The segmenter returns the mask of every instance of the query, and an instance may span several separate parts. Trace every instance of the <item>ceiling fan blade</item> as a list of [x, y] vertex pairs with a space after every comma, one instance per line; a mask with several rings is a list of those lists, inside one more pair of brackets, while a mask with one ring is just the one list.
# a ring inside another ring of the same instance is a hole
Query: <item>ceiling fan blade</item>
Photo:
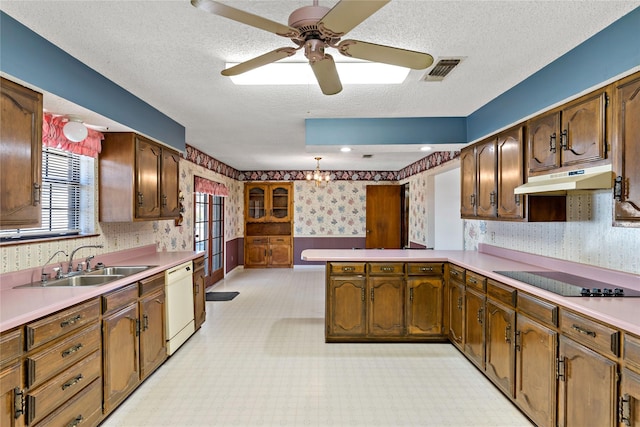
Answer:
[[430, 66], [433, 62], [433, 57], [426, 53], [414, 51], [376, 44], [354, 40], [344, 40], [337, 46], [340, 53], [346, 56], [371, 61], [378, 62], [415, 69], [424, 69]]
[[322, 35], [335, 38], [341, 37], [355, 27], [365, 20], [389, 2], [391, 0], [341, 0], [317, 23]]
[[222, 75], [227, 76], [234, 76], [268, 64], [293, 55], [296, 53], [297, 49], [290, 47], [283, 47], [285, 48], [280, 48], [226, 69], [221, 72]]
[[294, 28], [232, 7], [212, 0], [191, 0], [191, 4], [195, 7], [213, 14], [217, 15], [251, 26], [288, 38], [295, 38], [300, 35], [299, 31]]
[[333, 58], [332, 56], [327, 54], [322, 60], [318, 61], [310, 62], [310, 64], [322, 91], [326, 95], [331, 95], [339, 93], [342, 89], [342, 87]]

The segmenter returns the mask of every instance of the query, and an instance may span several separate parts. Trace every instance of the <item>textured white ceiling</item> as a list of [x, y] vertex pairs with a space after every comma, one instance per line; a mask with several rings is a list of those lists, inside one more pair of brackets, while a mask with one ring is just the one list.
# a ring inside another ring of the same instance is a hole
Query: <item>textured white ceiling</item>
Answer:
[[[323, 96], [317, 86], [234, 86], [228, 78], [220, 75], [225, 62], [241, 62], [279, 47], [294, 46], [290, 40], [194, 8], [188, 0], [146, 1], [36, 1], [1, 0], [0, 9], [105, 76], [185, 126], [187, 143], [239, 170], [313, 169], [315, 155], [322, 155], [322, 169], [397, 170], [425, 156], [417, 147], [367, 147], [345, 154], [334, 149], [312, 151], [305, 148], [304, 118], [466, 116], [638, 6], [640, 1], [456, 1], [398, 0], [392, 1], [344, 37], [431, 53], [434, 57], [461, 56], [466, 59], [444, 82], [427, 83], [419, 81], [426, 71], [411, 71], [404, 84], [388, 86], [346, 85], [340, 94]], [[225, 2], [235, 7], [286, 24], [289, 14], [298, 7], [311, 5], [313, 1], [250, 0]], [[45, 107], [60, 113], [71, 113], [79, 109], [55, 97], [45, 96]], [[93, 122], [117, 130], [119, 125], [85, 111]], [[304, 61], [303, 52], [298, 52], [291, 60]], [[320, 0], [320, 5], [332, 7], [336, 2]], [[374, 153], [371, 159], [363, 159], [362, 154]]]

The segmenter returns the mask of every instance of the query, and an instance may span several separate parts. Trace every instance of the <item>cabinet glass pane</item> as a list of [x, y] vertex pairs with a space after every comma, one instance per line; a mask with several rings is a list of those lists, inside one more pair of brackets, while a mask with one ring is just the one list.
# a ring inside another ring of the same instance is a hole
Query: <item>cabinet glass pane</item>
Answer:
[[249, 217], [256, 219], [265, 217], [265, 191], [260, 188], [252, 188], [249, 192]]
[[272, 215], [276, 218], [284, 218], [288, 216], [288, 208], [289, 196], [287, 188], [277, 187], [272, 190]]

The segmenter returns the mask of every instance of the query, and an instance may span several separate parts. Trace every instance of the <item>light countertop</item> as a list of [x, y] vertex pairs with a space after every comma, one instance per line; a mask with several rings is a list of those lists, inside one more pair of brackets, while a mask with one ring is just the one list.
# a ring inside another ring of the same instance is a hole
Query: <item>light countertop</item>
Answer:
[[100, 286], [66, 287], [43, 287], [39, 286], [15, 289], [14, 286], [31, 282], [33, 276], [39, 280], [41, 270], [40, 268], [5, 274], [0, 277], [0, 332], [5, 331], [68, 307], [82, 302], [141, 279], [162, 272], [167, 269], [198, 257], [201, 253], [193, 251], [169, 252], [156, 252], [154, 246], [99, 256], [94, 259], [94, 263], [101, 262], [108, 266], [125, 265], [131, 266], [140, 265], [155, 266], [146, 270]]
[[615, 271], [582, 264], [493, 247], [489, 245], [481, 245], [478, 251], [448, 251], [413, 249], [398, 250], [386, 249], [356, 249], [352, 250], [308, 249], [303, 251], [301, 256], [304, 261], [347, 262], [450, 262], [473, 271], [500, 282], [602, 321], [636, 335], [640, 335], [640, 297], [617, 298], [598, 298], [564, 297], [556, 294], [495, 273], [495, 271], [536, 271], [555, 270], [593, 279], [631, 289], [640, 290], [640, 276], [629, 273]]

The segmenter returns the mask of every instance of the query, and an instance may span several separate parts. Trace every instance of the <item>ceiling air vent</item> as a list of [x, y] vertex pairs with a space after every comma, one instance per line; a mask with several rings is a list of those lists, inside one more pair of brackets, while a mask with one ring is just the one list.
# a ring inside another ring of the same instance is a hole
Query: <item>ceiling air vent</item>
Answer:
[[444, 58], [439, 60], [436, 64], [423, 78], [424, 81], [441, 81], [461, 62], [462, 58]]
[[362, 158], [371, 158], [374, 156], [371, 154], [364, 154], [363, 153]]

